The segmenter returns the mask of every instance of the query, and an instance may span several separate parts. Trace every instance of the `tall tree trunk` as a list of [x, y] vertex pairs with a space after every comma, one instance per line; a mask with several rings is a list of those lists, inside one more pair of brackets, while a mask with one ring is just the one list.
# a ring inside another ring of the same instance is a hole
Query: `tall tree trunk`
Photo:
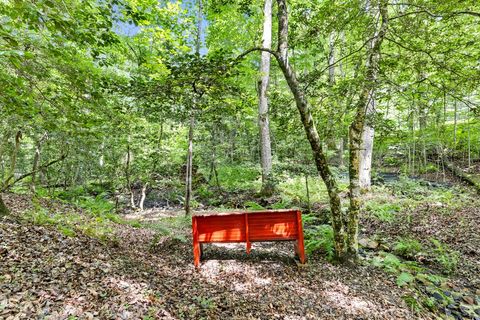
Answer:
[[367, 54], [366, 73], [365, 82], [361, 93], [356, 105], [356, 114], [349, 131], [350, 155], [349, 171], [350, 187], [350, 202], [347, 231], [347, 259], [351, 260], [357, 258], [358, 252], [358, 230], [361, 198], [360, 197], [360, 181], [359, 176], [361, 151], [363, 144], [363, 134], [365, 126], [367, 111], [369, 107], [376, 84], [380, 57], [380, 47], [387, 30], [388, 20], [388, 13], [386, 0], [380, 0], [379, 7], [379, 11], [381, 18], [381, 25], [376, 31], [370, 47]]
[[130, 175], [130, 169], [132, 157], [132, 153], [130, 147], [130, 138], [127, 145], [126, 165], [125, 170], [126, 186], [129, 193], [130, 199], [130, 204], [131, 208], [136, 208], [132, 183]]
[[457, 106], [457, 102], [458, 101], [454, 100], [454, 121], [453, 138], [453, 142], [454, 140], [453, 146], [453, 150], [455, 154], [457, 143], [457, 110], [458, 110]]
[[192, 175], [193, 169], [192, 171], [193, 163], [193, 137], [194, 123], [194, 119], [193, 114], [190, 119], [188, 138], [188, 151], [187, 155], [186, 178], [186, 188], [185, 203], [184, 203], [186, 215], [191, 215], [191, 209], [192, 187], [192, 182], [193, 178]]
[[[374, 138], [375, 131], [373, 126], [371, 125], [372, 117], [375, 111], [375, 96], [374, 87], [369, 94], [369, 101], [368, 105], [366, 109], [366, 119], [363, 130], [362, 135], [362, 143], [359, 163], [360, 167], [359, 178], [359, 184], [361, 189], [366, 189], [370, 188], [371, 184], [371, 173], [373, 152]], [[371, 6], [370, 0], [366, 0], [366, 11], [368, 15], [372, 16], [373, 20], [375, 16], [375, 13]], [[375, 39], [371, 39], [369, 45], [370, 50], [373, 46]], [[367, 64], [369, 64], [367, 56]]]
[[[258, 118], [260, 133], [261, 166], [262, 170], [262, 194], [267, 195], [272, 195], [274, 186], [271, 177], [272, 160], [270, 132], [268, 110], [269, 110], [267, 94], [270, 74], [270, 53], [263, 51], [261, 53], [261, 62], [260, 69], [261, 77], [258, 84], [259, 90], [259, 111]], [[272, 37], [272, 0], [265, 0], [264, 9], [263, 40], [263, 48], [271, 49]]]
[[297, 108], [300, 114], [301, 120], [311, 147], [317, 169], [323, 180], [327, 188], [330, 201], [333, 231], [334, 231], [335, 252], [337, 260], [343, 261], [345, 253], [345, 242], [343, 220], [339, 192], [337, 183], [329, 168], [325, 154], [305, 94], [296, 77], [296, 75], [289, 62], [288, 57], [288, 14], [286, 0], [277, 0], [278, 6], [278, 51], [274, 54], [282, 71], [289, 87], [294, 97]]
[[[188, 139], [187, 165], [186, 168], [186, 187], [185, 202], [184, 204], [186, 216], [191, 215], [192, 184], [193, 176], [192, 178], [193, 169], [192, 171], [193, 163], [193, 147], [194, 125], [194, 110], [197, 105], [197, 99], [195, 96], [193, 102], [193, 107], [190, 114], [190, 119]], [[197, 25], [197, 36], [195, 46], [197, 56], [200, 55], [201, 42], [202, 24], [202, 17], [203, 7], [202, 0], [198, 0]]]

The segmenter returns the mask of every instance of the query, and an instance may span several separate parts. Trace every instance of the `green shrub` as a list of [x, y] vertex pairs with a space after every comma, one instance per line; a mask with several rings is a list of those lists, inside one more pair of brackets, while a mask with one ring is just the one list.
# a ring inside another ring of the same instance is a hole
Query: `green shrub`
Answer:
[[305, 230], [305, 248], [308, 253], [319, 252], [325, 253], [328, 259], [332, 259], [334, 255], [334, 241], [333, 230], [330, 225], [319, 225]]
[[392, 222], [395, 218], [397, 213], [401, 211], [401, 206], [396, 203], [388, 203], [372, 201], [367, 203], [366, 210], [379, 220], [383, 222]]
[[244, 207], [248, 210], [264, 210], [265, 208], [259, 204], [253, 201], [247, 201], [244, 203]]
[[450, 274], [454, 272], [457, 268], [459, 261], [460, 256], [458, 252], [451, 249], [445, 244], [443, 244], [439, 241], [435, 239], [431, 239], [431, 241], [435, 247], [434, 252], [435, 261], [441, 266], [443, 270], [446, 274]]
[[219, 181], [221, 186], [228, 189], [242, 190], [253, 189], [257, 189], [260, 183], [259, 179], [261, 175], [258, 167], [250, 166], [220, 166], [218, 169], [218, 175]]
[[393, 251], [397, 254], [404, 257], [413, 257], [421, 251], [422, 251], [422, 246], [420, 242], [414, 239], [404, 238], [399, 238], [395, 244]]

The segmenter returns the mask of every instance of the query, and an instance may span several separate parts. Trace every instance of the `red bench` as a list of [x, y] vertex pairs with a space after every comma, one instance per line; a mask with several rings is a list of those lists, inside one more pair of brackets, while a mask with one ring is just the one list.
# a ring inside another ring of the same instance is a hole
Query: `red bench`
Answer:
[[243, 212], [219, 213], [197, 213], [192, 216], [193, 241], [194, 263], [196, 267], [199, 267], [203, 243], [233, 243], [246, 242], [246, 251], [250, 254], [251, 242], [272, 241], [296, 241], [295, 246], [295, 252], [302, 264], [306, 261], [304, 249], [304, 242], [301, 212], [297, 210], [269, 210], [267, 211]]

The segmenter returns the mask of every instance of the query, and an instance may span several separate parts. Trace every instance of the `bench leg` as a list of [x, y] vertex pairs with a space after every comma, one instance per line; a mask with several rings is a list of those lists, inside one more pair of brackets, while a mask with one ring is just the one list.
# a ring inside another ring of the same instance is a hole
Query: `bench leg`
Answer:
[[201, 244], [197, 241], [194, 240], [193, 248], [194, 258], [194, 263], [195, 267], [199, 267], [201, 255]]
[[302, 264], [305, 264], [306, 261], [304, 244], [303, 227], [301, 217], [301, 212], [297, 210], [296, 214], [297, 218], [297, 223], [298, 237], [296, 243], [295, 250]]
[[246, 250], [247, 254], [250, 254], [251, 250], [251, 243], [252, 242], [248, 241], [246, 243]]
[[302, 264], [305, 264], [306, 260], [305, 254], [304, 245], [303, 241], [299, 240], [298, 239], [295, 243], [295, 253], [296, 255], [299, 259]]

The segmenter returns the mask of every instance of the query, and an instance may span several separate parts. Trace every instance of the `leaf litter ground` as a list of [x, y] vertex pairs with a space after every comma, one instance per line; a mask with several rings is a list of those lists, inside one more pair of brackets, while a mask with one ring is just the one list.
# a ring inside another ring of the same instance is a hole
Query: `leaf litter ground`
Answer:
[[[362, 265], [354, 267], [333, 265], [319, 258], [312, 257], [306, 267], [298, 266], [292, 257], [292, 243], [275, 243], [255, 244], [251, 255], [247, 256], [243, 245], [208, 245], [200, 271], [193, 268], [190, 232], [188, 227], [179, 230], [188, 241], [183, 241], [170, 236], [162, 236], [152, 245], [156, 233], [150, 228], [135, 228], [128, 225], [115, 224], [116, 241], [100, 241], [79, 233], [73, 237], [66, 236], [51, 226], [38, 226], [18, 218], [32, 206], [28, 197], [9, 194], [5, 200], [13, 210], [13, 216], [0, 220], [0, 319], [137, 319], [394, 319], [431, 318], [428, 314], [414, 315], [402, 299], [409, 289], [396, 287], [395, 278], [376, 268]], [[70, 212], [73, 207], [51, 201], [47, 205], [60, 212]], [[173, 212], [166, 215], [159, 211], [158, 219], [183, 214]], [[149, 217], [150, 224], [155, 222], [155, 217]]]

